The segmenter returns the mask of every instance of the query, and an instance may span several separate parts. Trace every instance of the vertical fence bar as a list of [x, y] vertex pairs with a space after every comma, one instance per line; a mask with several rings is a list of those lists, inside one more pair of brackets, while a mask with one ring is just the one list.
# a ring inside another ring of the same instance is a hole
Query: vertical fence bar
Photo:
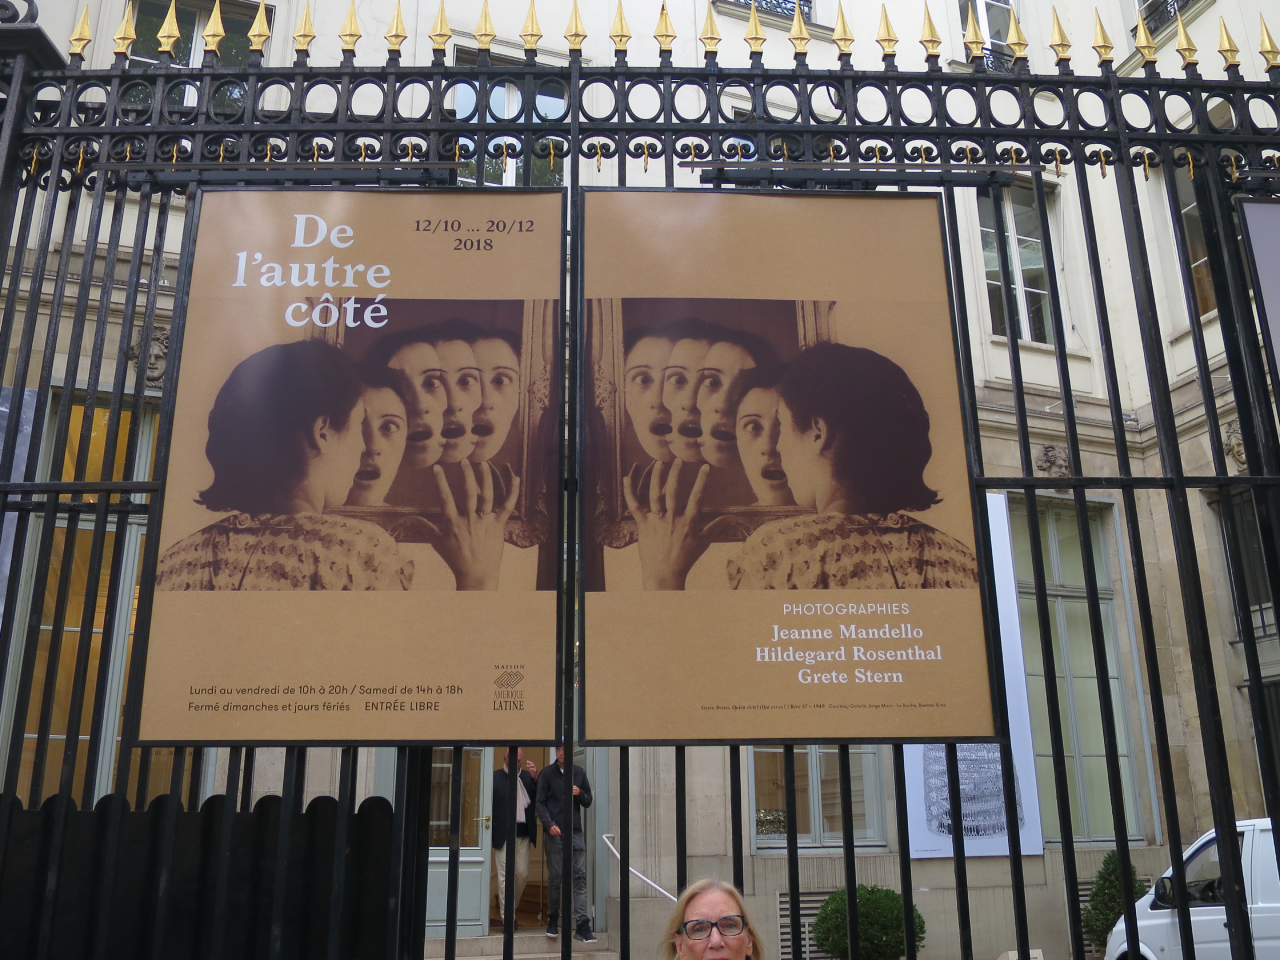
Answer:
[[904, 747], [895, 743], [892, 747], [895, 808], [899, 862], [899, 877], [902, 897], [906, 960], [916, 960], [917, 954], [914, 897], [910, 849], [909, 813], [906, 784]]
[[956, 884], [956, 904], [961, 960], [973, 960], [972, 924], [970, 914], [969, 889], [964, 836], [965, 832], [957, 744], [945, 744], [945, 756], [948, 784], [948, 794], [953, 856], [953, 865]]
[[[285, 954], [285, 913], [289, 892], [290, 852], [296, 800], [295, 791], [299, 789], [298, 766], [298, 752], [306, 748], [286, 747], [285, 752], [282, 793], [279, 809], [271, 900], [270, 925], [268, 955], [269, 960], [280, 960]], [[349, 816], [347, 810], [339, 810], [340, 817]]]
[[214, 894], [205, 935], [202, 940], [207, 946], [207, 952], [203, 956], [203, 960], [223, 960], [225, 955], [226, 933], [228, 925], [228, 901], [233, 833], [239, 782], [242, 760], [245, 751], [239, 747], [233, 747], [228, 749], [228, 763], [213, 871]]
[[619, 750], [619, 785], [618, 806], [619, 830], [619, 960], [631, 960], [630, 940], [631, 936], [630, 827], [630, 764], [629, 747], [623, 745]]
[[444, 960], [455, 960], [457, 953], [458, 889], [460, 858], [460, 843], [464, 747], [455, 745], [452, 749], [449, 818], [449, 857], [448, 861]]
[[343, 906], [345, 901], [349, 826], [352, 819], [352, 807], [354, 799], [354, 761], [357, 748], [348, 746], [341, 749], [340, 760], [338, 798], [333, 845], [333, 856], [330, 881], [329, 911], [326, 950], [326, 960], [339, 960], [342, 956]]
[[853, 822], [852, 777], [849, 744], [840, 744], [838, 750], [844, 879], [846, 895], [846, 931], [848, 950], [848, 960], [861, 960], [860, 932], [857, 896], [858, 888], [856, 858], [855, 831]]
[[[505, 834], [504, 848], [498, 855], [505, 858], [505, 868], [504, 872], [505, 886], [500, 902], [505, 904], [505, 909], [502, 913], [503, 929], [503, 960], [512, 960], [514, 953], [514, 935], [516, 923], [516, 909], [515, 896], [517, 861], [516, 847], [518, 842], [516, 820], [519, 789], [517, 785], [522, 774], [519, 761], [520, 749], [516, 744], [507, 748], [508, 754], [506, 770], [507, 780], [507, 792], [505, 800], [505, 809], [501, 811], [501, 826]], [[527, 824], [525, 828], [530, 829], [533, 825]], [[495, 817], [499, 811], [491, 811]]]
[[800, 879], [798, 845], [798, 829], [797, 818], [798, 812], [795, 758], [795, 746], [787, 743], [784, 747], [784, 787], [787, 831], [786, 838], [789, 932], [792, 960], [801, 960], [805, 957], [800, 900]]
[[744, 846], [743, 829], [742, 766], [741, 747], [737, 744], [730, 746], [730, 829], [733, 883], [740, 892], [744, 892]]
[[683, 891], [688, 884], [687, 839], [687, 791], [685, 746], [679, 745], [674, 748], [675, 802], [675, 832], [677, 884], [677, 892]]

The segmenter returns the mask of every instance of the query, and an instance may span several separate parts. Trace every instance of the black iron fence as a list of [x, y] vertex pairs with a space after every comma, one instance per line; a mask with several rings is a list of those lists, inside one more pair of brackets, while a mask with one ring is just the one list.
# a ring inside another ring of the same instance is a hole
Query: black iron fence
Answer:
[[[1130, 835], [1088, 496], [1102, 491], [1117, 500], [1150, 710], [1150, 736], [1184, 955], [1194, 954], [1181, 851], [1187, 836], [1165, 705], [1174, 685], [1158, 645], [1159, 623], [1173, 622], [1193, 678], [1199, 743], [1222, 869], [1221, 891], [1234, 960], [1254, 956], [1235, 824], [1237, 798], [1223, 725], [1224, 687], [1214, 665], [1222, 641], [1206, 614], [1205, 570], [1190, 501], [1203, 490], [1251, 492], [1263, 567], [1248, 580], [1233, 497], [1219, 499], [1266, 813], [1278, 811], [1280, 790], [1252, 610], [1279, 592], [1280, 446], [1270, 385], [1275, 360], [1251, 299], [1234, 200], [1274, 192], [1280, 172], [1280, 66], [1252, 83], [1229, 61], [1226, 79], [1206, 81], [1191, 62], [1180, 77], [1117, 76], [1106, 59], [1092, 72], [1031, 75], [1023, 58], [995, 77], [979, 51], [970, 74], [944, 73], [934, 46], [923, 72], [902, 72], [889, 52], [881, 70], [811, 69], [801, 52], [789, 70], [721, 66], [713, 49], [702, 66], [633, 66], [621, 47], [614, 66], [585, 66], [575, 49], [566, 65], [492, 63], [482, 48], [469, 66], [446, 65], [442, 41], [431, 64], [409, 65], [392, 49], [384, 66], [310, 66], [304, 46], [292, 67], [266, 67], [258, 44], [245, 65], [180, 68], [162, 51], [154, 67], [65, 65], [33, 24], [0, 25], [0, 216], [5, 283], [0, 318], [0, 375], [7, 405], [0, 459], [1, 561], [9, 565], [0, 638], [8, 737], [0, 816], [0, 956], [422, 957], [433, 805], [428, 747], [396, 747], [393, 799], [355, 806], [357, 750], [343, 749], [336, 796], [302, 806], [307, 749], [286, 747], [281, 793], [252, 807], [252, 751], [232, 747], [212, 798], [196, 810], [213, 751], [136, 747], [141, 688], [136, 634], [146, 630], [151, 570], [174, 399], [157, 344], [179, 334], [193, 235], [178, 216], [193, 188], [216, 184], [464, 185], [486, 190], [510, 161], [521, 184], [598, 182], [674, 184], [697, 173], [710, 189], [934, 189], [942, 195], [951, 259], [969, 464], [976, 489], [1017, 491], [1026, 507], [1029, 616], [1038, 629], [1049, 742], [1046, 791], [1054, 793], [1072, 957], [1084, 956], [1071, 791], [1039, 506], [1046, 491], [1068, 490], [1068, 537], [1084, 564], [1085, 644], [1095, 661], [1109, 824], [1129, 901]], [[1039, 227], [1046, 281], [1040, 346], [1006, 337], [1009, 377], [1002, 410], [1020, 469], [1007, 476], [987, 471], [972, 332], [985, 314], [965, 277], [984, 272], [1006, 319], [1022, 315], [1006, 197], [1020, 188]], [[1083, 251], [1105, 389], [1086, 455], [1076, 403], [1057, 265], [1064, 233]], [[1169, 307], [1157, 299], [1149, 241], [1172, 222], [1196, 374], [1175, 382], [1166, 357]], [[563, 496], [565, 651], [582, 647], [579, 485], [567, 482]], [[1030, 348], [1054, 362], [1060, 470], [1037, 472], [1035, 409], [1051, 402], [1024, 381]], [[1020, 957], [1031, 947], [1008, 737], [999, 748], [1010, 849], [1008, 889]], [[456, 954], [462, 751], [454, 745], [444, 845], [448, 846], [446, 957]], [[784, 752], [791, 956], [801, 956], [795, 750]], [[580, 303], [569, 310], [565, 477], [578, 477]], [[913, 915], [903, 748], [892, 747], [892, 792], [908, 933]], [[960, 956], [974, 956], [965, 834], [952, 831]], [[730, 746], [732, 875], [744, 883], [743, 751]], [[978, 191], [991, 208], [992, 259], [977, 267], [960, 225]], [[846, 883], [857, 884], [849, 747], [838, 748]], [[678, 880], [687, 880], [685, 748], [675, 747]], [[1190, 409], [1203, 418], [1211, 469], [1191, 474], [1183, 429]], [[630, 761], [621, 747], [618, 804], [623, 877], [630, 863]], [[1050, 170], [1077, 199], [1060, 231], [1048, 212]], [[574, 737], [575, 657], [566, 654], [560, 691], [567, 736]], [[1229, 469], [1219, 415], [1230, 410], [1246, 476]], [[1211, 298], [1225, 354], [1225, 374], [1206, 343], [1204, 298]], [[956, 747], [946, 747], [951, 823], [962, 822]], [[630, 897], [623, 883], [615, 943], [630, 958]], [[1123, 263], [1124, 295], [1104, 281], [1103, 250]], [[1123, 405], [1129, 375], [1151, 396], [1138, 416]], [[1127, 375], [1116, 358], [1121, 338], [1137, 343]], [[1138, 955], [1135, 912], [1124, 911], [1130, 955]], [[1150, 582], [1159, 540], [1166, 569], [1158, 590]], [[1164, 211], [1142, 185], [1163, 178]], [[1100, 245], [1103, 218], [1120, 230]]]

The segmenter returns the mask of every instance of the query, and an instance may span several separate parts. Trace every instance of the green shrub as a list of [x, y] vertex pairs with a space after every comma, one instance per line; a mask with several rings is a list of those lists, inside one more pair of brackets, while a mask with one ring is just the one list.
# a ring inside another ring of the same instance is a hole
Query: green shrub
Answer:
[[[1101, 950], [1105, 949], [1106, 941], [1111, 931], [1124, 912], [1124, 898], [1117, 852], [1113, 850], [1106, 854], [1094, 882], [1087, 907], [1082, 914], [1082, 925], [1086, 938]], [[1136, 870], [1130, 865], [1135, 900], [1146, 894], [1147, 886], [1139, 881]]]
[[[873, 886], [858, 885], [857, 893], [859, 944], [861, 960], [899, 960], [905, 953], [905, 943], [902, 896], [894, 890]], [[813, 940], [818, 948], [838, 960], [848, 960], [846, 892], [839, 889], [823, 902], [812, 929]], [[925, 922], [918, 909], [913, 908], [914, 914], [917, 950], [923, 947], [925, 939]]]

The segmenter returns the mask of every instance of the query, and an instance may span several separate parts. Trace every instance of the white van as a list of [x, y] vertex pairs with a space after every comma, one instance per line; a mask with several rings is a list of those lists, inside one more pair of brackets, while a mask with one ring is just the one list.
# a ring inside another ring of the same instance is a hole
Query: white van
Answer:
[[[1280, 960], [1280, 885], [1270, 819], [1238, 821], [1242, 863], [1257, 960]], [[1231, 954], [1225, 920], [1225, 909], [1218, 889], [1221, 873], [1213, 830], [1199, 838], [1185, 854], [1188, 895], [1197, 960], [1230, 960]], [[1176, 912], [1173, 907], [1172, 868], [1135, 905], [1141, 951], [1146, 960], [1181, 960], [1182, 954]], [[1110, 933], [1104, 960], [1129, 958], [1123, 918]]]

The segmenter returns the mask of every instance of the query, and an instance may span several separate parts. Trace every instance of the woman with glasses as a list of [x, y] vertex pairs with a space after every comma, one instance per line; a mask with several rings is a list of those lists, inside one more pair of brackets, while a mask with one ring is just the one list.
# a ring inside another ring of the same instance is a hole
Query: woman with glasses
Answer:
[[665, 930], [659, 951], [662, 960], [763, 960], [760, 937], [747, 916], [740, 892], [730, 884], [714, 878], [706, 878], [689, 885], [679, 898]]

